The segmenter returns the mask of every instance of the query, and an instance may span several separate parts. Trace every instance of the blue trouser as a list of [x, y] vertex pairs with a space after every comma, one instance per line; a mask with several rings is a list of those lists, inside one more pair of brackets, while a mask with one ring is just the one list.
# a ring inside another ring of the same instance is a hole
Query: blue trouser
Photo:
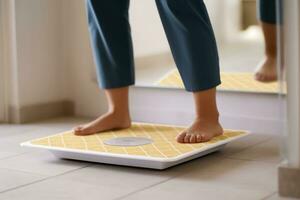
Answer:
[[[187, 91], [199, 91], [213, 88], [220, 84], [219, 60], [217, 47], [213, 31], [206, 8], [202, 0], [156, 0], [157, 6], [173, 56]], [[135, 80], [134, 69], [133, 48], [129, 21], [128, 16], [129, 0], [86, 0], [87, 4], [88, 21], [94, 58], [97, 68], [97, 75], [100, 87], [107, 89], [123, 87], [134, 84]]]
[[[282, 15], [281, 10], [282, 12], [282, 0], [259, 0], [258, 7], [259, 13], [258, 11], [259, 18], [262, 22], [267, 23], [274, 24], [281, 23], [282, 21], [281, 17]], [[280, 13], [277, 12], [279, 11]]]

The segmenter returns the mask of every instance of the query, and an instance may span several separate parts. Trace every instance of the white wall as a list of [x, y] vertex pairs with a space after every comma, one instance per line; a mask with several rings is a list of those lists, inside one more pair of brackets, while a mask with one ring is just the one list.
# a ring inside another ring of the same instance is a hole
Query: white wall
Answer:
[[63, 51], [62, 41], [61, 4], [61, 0], [1, 0], [5, 7], [4, 17], [5, 27], [3, 31], [4, 37], [4, 66], [1, 67], [4, 68], [6, 103], [5, 112], [12, 108], [11, 116], [6, 115], [6, 120], [12, 117], [14, 121], [20, 121], [18, 113], [22, 107], [44, 103], [49, 103], [67, 100], [68, 96], [65, 80], [65, 70], [62, 56]]
[[103, 95], [99, 90], [96, 83], [92, 81], [92, 74], [95, 73], [95, 68], [93, 60], [92, 53], [90, 46], [84, 0], [62, 0], [63, 16], [62, 15], [63, 22], [63, 47], [64, 63], [67, 71], [66, 78], [68, 76], [67, 87], [70, 91], [68, 95], [75, 103], [76, 109], [76, 114], [82, 116], [96, 116], [105, 111], [105, 102], [103, 98]]
[[[151, 54], [157, 54], [163, 52], [170, 51], [170, 49], [162, 26], [156, 5], [154, 0], [142, 0], [144, 1], [136, 0], [131, 0], [130, 7], [130, 20], [132, 28], [132, 31], [135, 53], [136, 56], [143, 56]], [[224, 26], [224, 20], [219, 19], [223, 19], [224, 11], [224, 1], [212, 0], [205, 0], [207, 7], [216, 36], [220, 42], [224, 38], [222, 33]]]
[[160, 19], [156, 5], [154, 0], [142, 0], [144, 1], [136, 0], [131, 0], [130, 5], [130, 21], [132, 29], [133, 43], [134, 44], [135, 56], [145, 56], [153, 54], [157, 54], [165, 52], [170, 50]]
[[61, 100], [67, 98], [64, 85], [65, 72], [62, 60], [61, 16], [61, 0], [15, 0], [16, 26], [17, 53], [18, 65], [18, 76], [20, 96], [20, 106]]

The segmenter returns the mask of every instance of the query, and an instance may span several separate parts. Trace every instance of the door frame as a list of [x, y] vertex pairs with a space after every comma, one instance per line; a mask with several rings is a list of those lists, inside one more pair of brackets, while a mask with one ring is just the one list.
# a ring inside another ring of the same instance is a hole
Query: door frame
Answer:
[[300, 168], [300, 2], [297, 0], [290, 0], [288, 1], [284, 1], [284, 43], [285, 41], [284, 50], [284, 55], [287, 78], [288, 89], [287, 102], [287, 123], [285, 147], [286, 153], [285, 151], [285, 156], [289, 166], [294, 167]]
[[[5, 82], [4, 77], [5, 79], [5, 52], [4, 35], [4, 31], [0, 31], [0, 73], [0, 122], [2, 122], [6, 121], [6, 101]], [[0, 0], [0, 30], [5, 30], [4, 23], [5, 19], [4, 8], [5, 4], [4, 0]]]
[[293, 197], [300, 197], [298, 189], [299, 188], [300, 170], [300, 2], [297, 0], [291, 0], [287, 1], [283, 1], [283, 19], [284, 23], [283, 30], [283, 38], [284, 44], [282, 48], [283, 50], [284, 66], [286, 70], [287, 89], [286, 116], [281, 118], [285, 120], [285, 128], [282, 139], [283, 140], [281, 152], [284, 157], [284, 161], [280, 164], [278, 172], [278, 189], [280, 196]]
[[4, 30], [0, 34], [0, 43], [1, 47], [0, 54], [0, 97], [0, 122], [9, 122], [10, 120], [9, 107], [12, 100], [18, 101], [18, 99], [13, 99], [10, 97], [12, 92], [13, 86], [12, 88], [13, 79], [16, 80], [17, 75], [17, 71], [14, 69], [17, 64], [17, 60], [16, 54], [17, 56], [16, 47], [16, 35], [15, 12], [15, 0], [0, 0], [0, 30]]

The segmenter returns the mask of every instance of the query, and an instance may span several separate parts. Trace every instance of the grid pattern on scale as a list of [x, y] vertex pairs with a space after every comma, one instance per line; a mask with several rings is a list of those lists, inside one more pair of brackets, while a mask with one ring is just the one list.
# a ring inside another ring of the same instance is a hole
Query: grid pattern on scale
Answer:
[[[196, 144], [180, 144], [176, 142], [175, 137], [185, 128], [181, 127], [162, 125], [150, 124], [134, 123], [131, 128], [121, 130], [109, 131], [87, 136], [75, 136], [72, 131], [70, 131], [30, 141], [30, 145], [35, 145], [47, 147], [54, 147], [72, 150], [76, 150], [111, 153], [114, 154], [142, 156], [161, 158], [173, 158], [188, 153], [192, 152], [224, 140], [229, 139], [245, 134], [243, 131], [225, 130], [223, 135], [216, 137], [209, 142]], [[144, 137], [153, 139], [153, 143], [141, 146], [127, 147], [115, 146], [111, 146], [104, 144], [104, 141], [117, 137]]]

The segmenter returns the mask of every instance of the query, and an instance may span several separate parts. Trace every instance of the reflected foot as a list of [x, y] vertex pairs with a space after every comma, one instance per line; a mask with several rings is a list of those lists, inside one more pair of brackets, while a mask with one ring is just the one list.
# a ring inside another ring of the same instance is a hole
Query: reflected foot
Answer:
[[274, 57], [267, 57], [267, 58], [263, 60], [261, 64], [259, 64], [254, 76], [255, 78], [255, 80], [262, 82], [272, 82], [277, 81], [277, 73], [276, 62], [276, 58]]

